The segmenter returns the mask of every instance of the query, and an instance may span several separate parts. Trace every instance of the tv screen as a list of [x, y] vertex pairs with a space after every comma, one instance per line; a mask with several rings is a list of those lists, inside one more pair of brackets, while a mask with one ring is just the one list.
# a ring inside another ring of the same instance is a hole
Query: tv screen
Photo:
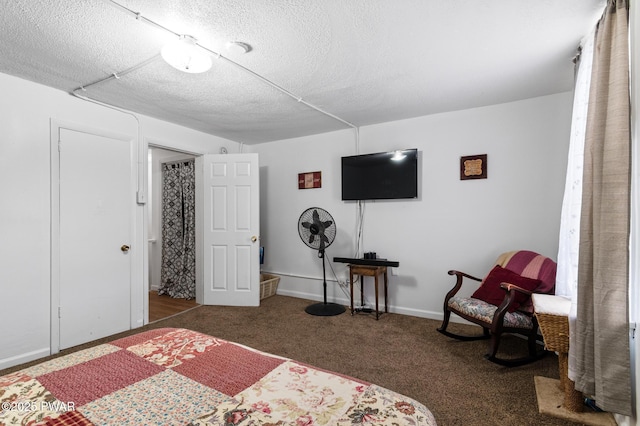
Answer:
[[396, 151], [342, 157], [342, 200], [365, 200], [404, 199], [417, 198], [418, 194], [417, 184], [418, 180], [418, 160], [417, 149], [408, 149]]

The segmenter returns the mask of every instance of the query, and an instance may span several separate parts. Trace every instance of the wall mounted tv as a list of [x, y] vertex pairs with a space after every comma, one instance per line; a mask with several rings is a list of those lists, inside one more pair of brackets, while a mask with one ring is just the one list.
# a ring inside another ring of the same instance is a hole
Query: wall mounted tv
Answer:
[[405, 199], [418, 198], [418, 152], [416, 148], [396, 151], [342, 157], [342, 200], [366, 200]]

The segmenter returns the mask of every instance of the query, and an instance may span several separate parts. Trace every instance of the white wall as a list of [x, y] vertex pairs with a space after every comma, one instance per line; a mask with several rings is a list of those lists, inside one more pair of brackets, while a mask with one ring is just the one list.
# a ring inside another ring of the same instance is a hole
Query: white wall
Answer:
[[[415, 147], [422, 152], [421, 200], [366, 203], [363, 249], [401, 262], [391, 279], [390, 294], [392, 311], [422, 316], [440, 317], [442, 299], [451, 282], [445, 270], [455, 268], [482, 275], [499, 252], [516, 248], [530, 248], [555, 257], [570, 117], [571, 95], [567, 93], [513, 103], [364, 127], [361, 131], [361, 153]], [[0, 73], [0, 124], [4, 132], [0, 144], [0, 164], [4, 179], [0, 183], [0, 233], [3, 243], [0, 249], [0, 288], [2, 300], [0, 323], [18, 325], [4, 330], [0, 353], [0, 369], [49, 354], [50, 350], [50, 119], [54, 119], [102, 129], [111, 129], [141, 141], [139, 159], [141, 180], [146, 174], [147, 144], [194, 153], [218, 153], [221, 146], [238, 153], [242, 147], [233, 142], [140, 115], [140, 127], [133, 116], [72, 97], [66, 93]], [[301, 211], [317, 205], [331, 211], [338, 224], [338, 239], [328, 250], [328, 258], [353, 255], [356, 214], [355, 203], [340, 202], [340, 156], [355, 154], [355, 131], [349, 130], [250, 147], [260, 154], [261, 174], [262, 244], [267, 248], [264, 270], [282, 274], [279, 293], [321, 300], [321, 261], [300, 241], [296, 225]], [[463, 182], [458, 180], [459, 155], [488, 153], [489, 179]], [[297, 190], [297, 173], [322, 170], [322, 189]], [[148, 278], [142, 262], [135, 270], [137, 297], [143, 300]], [[139, 206], [137, 240], [146, 247], [147, 230], [142, 226], [145, 208]], [[328, 296], [347, 304], [347, 295], [331, 284]], [[137, 308], [133, 323], [141, 325], [146, 314], [140, 300], [134, 301]], [[344, 281], [345, 266], [337, 263], [335, 270]]]
[[[353, 203], [345, 204], [340, 201], [340, 156], [353, 153], [355, 131], [342, 131], [252, 146], [253, 151], [258, 152], [260, 164], [261, 245], [265, 247], [265, 258], [262, 270], [282, 275], [277, 293], [300, 297], [322, 299], [322, 264], [316, 253], [310, 249], [300, 240], [297, 225], [300, 214], [309, 207], [323, 207], [333, 215], [337, 228], [336, 240], [327, 250], [327, 260], [337, 256], [352, 256], [354, 248], [352, 236], [355, 230], [355, 211]], [[322, 171], [322, 188], [298, 190], [297, 173]], [[338, 296], [344, 301], [344, 295], [336, 286], [330, 285], [328, 291], [329, 297]], [[312, 277], [311, 281], [303, 277]]]
[[[454, 283], [446, 270], [457, 269], [479, 276], [485, 275], [498, 255], [507, 250], [528, 249], [542, 253], [554, 259], [557, 255], [559, 221], [565, 176], [571, 115], [572, 93], [563, 93], [528, 100], [363, 127], [360, 131], [360, 152], [365, 153], [417, 147], [421, 156], [421, 195], [418, 200], [366, 202], [362, 251], [376, 251], [379, 256], [401, 262], [390, 278], [390, 305], [393, 312], [441, 319], [444, 295]], [[351, 257], [354, 253], [356, 218], [356, 203], [340, 201], [340, 156], [355, 154], [355, 130], [347, 130], [331, 133], [258, 145], [252, 148], [260, 154], [261, 174], [261, 236], [266, 258], [262, 269], [282, 276], [277, 293], [322, 300], [322, 265], [314, 252], [303, 244], [298, 235], [297, 221], [304, 208], [320, 206], [333, 214], [337, 224], [337, 241], [327, 249], [327, 257]], [[461, 181], [459, 177], [459, 157], [477, 154], [488, 154], [488, 179]], [[322, 189], [297, 190], [297, 173], [322, 171]], [[332, 301], [348, 303], [348, 296], [332, 281], [328, 293]], [[346, 268], [344, 264], [334, 264], [339, 280], [345, 280]], [[372, 288], [366, 293], [368, 302], [373, 302]]]
[[[139, 179], [144, 180], [147, 159], [146, 146], [150, 141], [163, 146], [195, 153], [217, 153], [221, 146], [226, 146], [230, 152], [237, 152], [240, 146], [236, 143], [172, 124], [143, 116], [138, 117], [140, 124], [132, 115], [81, 100], [63, 92], [0, 73], [0, 127], [2, 131], [0, 142], [0, 168], [3, 177], [0, 181], [0, 292], [0, 324], [4, 324], [0, 349], [0, 369], [48, 355], [51, 349], [50, 340], [51, 326], [50, 311], [51, 269], [50, 235], [51, 231], [50, 182], [50, 120], [64, 121], [97, 129], [107, 129], [134, 138], [139, 147]], [[146, 316], [144, 302], [147, 286], [147, 273], [142, 260], [146, 259], [147, 233], [143, 225], [145, 206], [137, 206], [136, 242], [132, 247], [145, 247], [144, 252], [136, 255], [139, 260], [134, 268], [134, 314], [132, 320], [134, 326], [142, 325]]]

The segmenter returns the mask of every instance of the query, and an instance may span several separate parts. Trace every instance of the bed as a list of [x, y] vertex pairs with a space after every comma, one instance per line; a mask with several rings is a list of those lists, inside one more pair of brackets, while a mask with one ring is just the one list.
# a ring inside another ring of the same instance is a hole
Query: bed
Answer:
[[300, 426], [323, 425], [436, 425], [433, 414], [419, 402], [377, 385], [294, 361], [191, 330], [175, 328], [162, 328], [144, 332], [76, 352], [0, 377], [0, 425], [27, 424], [78, 425], [291, 425]]

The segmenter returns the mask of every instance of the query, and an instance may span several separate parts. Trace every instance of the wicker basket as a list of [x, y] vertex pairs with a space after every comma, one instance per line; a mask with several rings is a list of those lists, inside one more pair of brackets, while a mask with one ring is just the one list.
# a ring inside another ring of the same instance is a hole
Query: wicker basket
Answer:
[[584, 398], [582, 393], [576, 390], [574, 382], [568, 378], [568, 362], [569, 340], [569, 324], [568, 317], [559, 315], [536, 313], [541, 333], [542, 333], [546, 349], [552, 351], [558, 352], [559, 372], [560, 382], [559, 387], [564, 392], [563, 405], [568, 411], [575, 412], [579, 412], [583, 411], [583, 404]]
[[569, 351], [569, 328], [568, 317], [564, 316], [538, 313], [536, 315], [544, 341], [546, 349], [552, 351], [566, 353]]
[[277, 288], [279, 283], [280, 277], [272, 274], [261, 273], [260, 278], [260, 298], [261, 300], [276, 294]]

